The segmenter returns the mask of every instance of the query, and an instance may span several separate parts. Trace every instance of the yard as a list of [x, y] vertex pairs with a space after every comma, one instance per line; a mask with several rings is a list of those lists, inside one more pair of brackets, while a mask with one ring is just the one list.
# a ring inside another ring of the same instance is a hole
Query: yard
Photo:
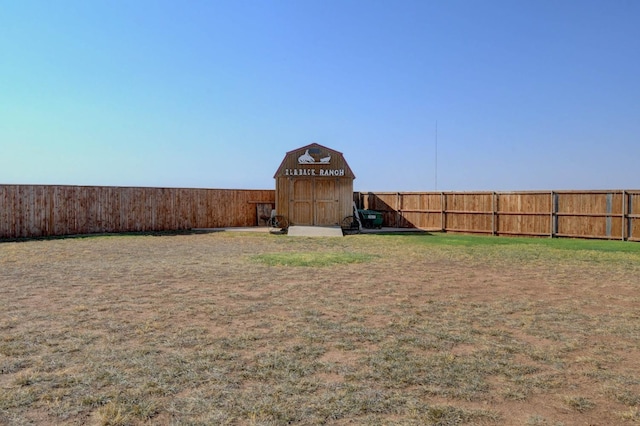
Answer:
[[139, 424], [340, 425], [354, 424], [443, 425], [632, 425], [640, 422], [640, 244], [627, 242], [430, 235], [358, 235], [341, 238], [298, 238], [265, 234], [221, 232], [204, 234], [99, 236], [0, 243], [0, 425], [45, 424], [135, 425]]

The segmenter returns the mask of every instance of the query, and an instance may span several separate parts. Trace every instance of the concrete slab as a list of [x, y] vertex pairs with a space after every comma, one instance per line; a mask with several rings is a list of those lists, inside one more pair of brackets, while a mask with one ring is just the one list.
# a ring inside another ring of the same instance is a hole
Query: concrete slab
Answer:
[[[342, 236], [342, 230], [338, 227], [300, 226], [291, 226], [289, 229], [289, 235], [300, 236]], [[252, 227], [240, 227], [218, 228], [195, 228], [191, 230], [199, 233], [220, 232], [250, 232], [267, 233], [280, 231], [276, 229], [264, 226], [256, 226]], [[396, 228], [384, 227], [379, 229], [370, 229], [364, 228], [359, 232], [362, 234], [394, 234], [401, 233], [428, 234], [429, 231], [416, 228]]]
[[312, 236], [335, 237], [343, 237], [342, 229], [337, 226], [328, 227], [322, 226], [290, 226], [288, 229], [288, 236]]
[[383, 227], [381, 228], [377, 228], [373, 229], [367, 228], [362, 228], [360, 233], [365, 234], [423, 234], [427, 234], [430, 232], [424, 229], [414, 228], [401, 228]]

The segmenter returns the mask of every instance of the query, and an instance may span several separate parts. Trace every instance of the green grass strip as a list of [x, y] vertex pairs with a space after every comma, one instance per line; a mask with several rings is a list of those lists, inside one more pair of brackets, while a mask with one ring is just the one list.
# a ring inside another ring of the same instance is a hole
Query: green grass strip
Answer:
[[428, 235], [403, 236], [407, 243], [416, 244], [470, 247], [523, 246], [536, 246], [559, 250], [582, 251], [613, 252], [619, 252], [640, 254], [640, 244], [634, 242], [610, 240], [596, 240], [565, 238], [545, 238], [523, 237], [501, 237], [436, 233]]
[[362, 263], [372, 261], [376, 256], [362, 253], [342, 252], [334, 252], [326, 253], [312, 252], [302, 253], [298, 252], [292, 253], [284, 252], [286, 253], [273, 253], [257, 255], [252, 257], [253, 260], [272, 266], [290, 266], [313, 267], [323, 267], [343, 264]]

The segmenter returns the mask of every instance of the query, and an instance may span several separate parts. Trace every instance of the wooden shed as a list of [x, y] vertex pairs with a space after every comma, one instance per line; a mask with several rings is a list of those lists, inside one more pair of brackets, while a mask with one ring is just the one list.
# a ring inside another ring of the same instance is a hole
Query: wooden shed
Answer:
[[274, 176], [276, 183], [276, 214], [285, 216], [291, 225], [301, 225], [322, 226], [339, 225], [345, 217], [353, 214], [353, 182], [355, 176], [341, 153], [316, 143], [312, 143], [287, 153]]

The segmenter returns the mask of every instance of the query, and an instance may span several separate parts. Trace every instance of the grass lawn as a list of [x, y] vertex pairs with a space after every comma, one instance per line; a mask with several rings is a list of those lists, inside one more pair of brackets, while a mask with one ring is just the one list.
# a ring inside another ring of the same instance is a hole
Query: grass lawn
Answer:
[[138, 235], [107, 236], [0, 243], [0, 425], [57, 424], [136, 425], [142, 424], [335, 425], [360, 424], [383, 425], [632, 425], [640, 422], [640, 244], [631, 242], [448, 235], [356, 235], [343, 238], [308, 238], [263, 234], [222, 232], [207, 234], [150, 236]]

